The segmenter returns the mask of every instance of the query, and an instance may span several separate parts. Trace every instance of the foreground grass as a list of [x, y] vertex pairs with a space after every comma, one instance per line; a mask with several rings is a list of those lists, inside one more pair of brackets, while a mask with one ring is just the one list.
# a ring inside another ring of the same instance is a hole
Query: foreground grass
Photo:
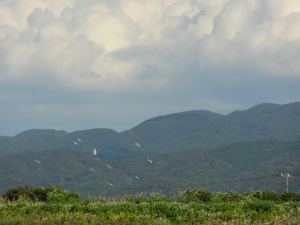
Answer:
[[126, 213], [106, 215], [95, 215], [88, 213], [76, 212], [74, 213], [70, 212], [53, 214], [51, 213], [41, 213], [33, 212], [27, 215], [21, 214], [16, 214], [11, 211], [2, 213], [0, 224], [129, 224], [201, 224], [300, 224], [300, 216], [298, 212], [286, 212], [279, 215], [267, 215], [260, 218], [256, 216], [253, 216], [253, 213], [247, 213], [240, 215], [236, 213], [233, 214], [229, 212], [225, 213], [220, 212], [215, 214], [211, 214], [203, 212], [197, 212], [191, 216], [184, 217], [180, 217], [176, 220], [170, 220], [166, 218], [158, 217], [158, 218], [147, 215], [137, 215], [130, 213]]
[[[8, 191], [4, 199], [0, 199], [0, 224], [109, 224], [300, 224], [300, 195], [290, 192], [286, 192], [278, 196], [276, 192], [267, 191], [263, 192], [250, 190], [241, 194], [232, 192], [226, 193], [215, 193], [211, 194], [208, 190], [188, 190], [175, 199], [169, 198], [163, 195], [158, 194], [147, 197], [144, 193], [138, 194], [134, 197], [126, 195], [114, 198], [110, 197], [107, 199], [100, 196], [94, 199], [93, 204], [91, 198], [84, 200], [80, 199], [79, 194], [75, 194], [65, 190], [61, 190], [56, 187], [49, 187], [45, 188], [41, 187], [33, 189], [19, 187]], [[18, 196], [18, 200], [14, 200], [14, 196]], [[21, 190], [24, 196], [20, 195]]]
[[137, 204], [133, 202], [122, 202], [77, 204], [52, 204], [40, 202], [29, 202], [22, 200], [10, 202], [0, 204], [0, 224], [300, 224], [300, 202], [286, 202], [278, 203], [270, 201], [263, 201], [251, 200], [239, 202], [221, 202], [217, 203], [211, 202], [207, 203], [195, 202], [185, 203], [165, 201], [159, 202], [144, 202]]

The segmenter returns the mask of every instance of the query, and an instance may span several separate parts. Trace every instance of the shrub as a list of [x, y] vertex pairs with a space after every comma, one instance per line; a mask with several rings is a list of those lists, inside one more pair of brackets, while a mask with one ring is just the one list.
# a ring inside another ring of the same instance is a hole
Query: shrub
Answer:
[[251, 210], [262, 213], [267, 212], [271, 212], [276, 204], [274, 201], [270, 201], [266, 200], [262, 201], [260, 200], [257, 200], [253, 201], [249, 201], [245, 203], [244, 208], [245, 209], [251, 211]]
[[63, 190], [55, 186], [52, 186], [45, 188], [46, 196], [46, 202], [49, 203], [74, 203], [79, 202], [81, 201], [79, 193], [73, 193], [69, 191], [65, 190]]
[[30, 187], [30, 189], [27, 184], [24, 188], [20, 186], [17, 188], [9, 188], [6, 193], [7, 194], [3, 194], [3, 198], [9, 199], [11, 201], [16, 200], [21, 196], [27, 199], [28, 200], [37, 201], [41, 201], [51, 203], [73, 203], [81, 201], [79, 193], [73, 193], [66, 190], [61, 189], [56, 186], [40, 187], [34, 188]]
[[280, 200], [285, 201], [300, 201], [300, 195], [290, 191], [286, 192], [285, 192], [281, 194], [280, 199]]
[[34, 200], [36, 197], [32, 192], [32, 188], [29, 188], [27, 184], [25, 187], [19, 186], [17, 187], [19, 188], [15, 188], [13, 187], [8, 189], [5, 194], [2, 195], [4, 199], [10, 199], [8, 200], [13, 201], [19, 199], [21, 196], [28, 199]]
[[154, 194], [153, 193], [150, 197], [150, 201], [153, 202], [172, 202], [173, 200], [171, 197], [169, 198], [162, 194], [158, 193]]
[[230, 191], [229, 193], [224, 193], [220, 195], [220, 199], [221, 198], [223, 202], [229, 202], [227, 201], [236, 202], [241, 201], [242, 197], [242, 195], [241, 194]]
[[280, 201], [278, 200], [280, 200], [280, 198], [277, 194], [277, 192], [273, 191], [265, 190], [267, 191], [263, 192], [262, 200]]
[[196, 198], [197, 199], [203, 202], [209, 202], [211, 198], [211, 194], [209, 190], [207, 189], [204, 190], [204, 189], [199, 190], [195, 189], [193, 190], [187, 190], [184, 194], [184, 198], [185, 196], [187, 200], [192, 200]]

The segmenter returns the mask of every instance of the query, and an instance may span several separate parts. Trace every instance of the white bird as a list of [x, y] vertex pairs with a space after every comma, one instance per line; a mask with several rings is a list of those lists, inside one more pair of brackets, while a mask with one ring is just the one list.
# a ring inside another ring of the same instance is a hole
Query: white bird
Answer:
[[37, 160], [33, 160], [35, 161], [39, 164], [41, 163]]
[[100, 160], [100, 159], [96, 157], [94, 158], [97, 159], [99, 162]]
[[94, 170], [90, 168], [91, 171], [96, 172]]
[[113, 186], [112, 184], [108, 183], [107, 182], [108, 185]]
[[140, 145], [136, 142], [134, 142], [136, 146], [140, 147]]
[[151, 163], [153, 162], [149, 159], [146, 159]]
[[72, 142], [77, 145], [79, 145], [75, 142]]
[[135, 176], [135, 178], [139, 180], [139, 177]]
[[76, 139], [79, 141], [84, 142], [80, 139]]
[[112, 169], [108, 164], [107, 166], [108, 168]]

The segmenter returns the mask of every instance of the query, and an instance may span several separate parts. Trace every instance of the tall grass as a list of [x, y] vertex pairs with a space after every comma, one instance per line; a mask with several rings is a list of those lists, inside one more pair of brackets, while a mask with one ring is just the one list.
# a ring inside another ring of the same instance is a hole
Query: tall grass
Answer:
[[[0, 224], [300, 224], [300, 202], [297, 195], [293, 193], [285, 193], [279, 197], [274, 191], [259, 192], [251, 190], [242, 194], [232, 192], [226, 193], [211, 193], [207, 190], [188, 190], [176, 198], [169, 198], [160, 194], [154, 194], [149, 196], [145, 193], [140, 193], [135, 196], [105, 197], [96, 197], [92, 200], [90, 197], [85, 200], [67, 201], [62, 195], [71, 196], [69, 192], [55, 190], [46, 194], [52, 201], [47, 200], [43, 202], [21, 197], [15, 201], [9, 201], [3, 198], [0, 204]], [[55, 198], [56, 195], [61, 198]], [[60, 202], [59, 199], [65, 199]]]

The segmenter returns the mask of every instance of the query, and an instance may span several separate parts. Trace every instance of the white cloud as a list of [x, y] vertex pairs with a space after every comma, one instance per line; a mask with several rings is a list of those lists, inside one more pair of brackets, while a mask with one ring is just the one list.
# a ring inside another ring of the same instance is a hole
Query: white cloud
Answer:
[[[0, 21], [1, 25], [0, 29], [1, 63], [7, 68], [4, 76], [10, 79], [34, 79], [34, 74], [41, 76], [50, 76], [57, 82], [62, 83], [68, 88], [78, 88], [83, 90], [100, 88], [112, 90], [119, 90], [130, 89], [132, 84], [143, 82], [139, 78], [149, 66], [154, 66], [165, 75], [160, 77], [162, 83], [167, 84], [165, 80], [171, 80], [174, 73], [195, 60], [199, 60], [199, 66], [208, 64], [226, 67], [226, 63], [238, 64], [245, 60], [263, 69], [269, 74], [285, 76], [299, 76], [300, 69], [296, 66], [299, 62], [299, 45], [300, 31], [298, 27], [300, 20], [300, 3], [296, 0], [279, 1], [245, 0], [223, 0], [216, 1], [200, 0], [196, 1], [188, 0], [121, 0], [117, 1], [67, 0], [34, 0], [25, 2], [21, 0], [9, 1], [0, 1], [1, 16]], [[158, 80], [158, 76], [154, 75], [152, 81], [156, 84]], [[145, 85], [149, 84], [149, 89], [153, 86], [150, 78]], [[87, 71], [92, 71], [93, 76], [87, 76]], [[117, 57], [122, 53], [126, 57]]]

